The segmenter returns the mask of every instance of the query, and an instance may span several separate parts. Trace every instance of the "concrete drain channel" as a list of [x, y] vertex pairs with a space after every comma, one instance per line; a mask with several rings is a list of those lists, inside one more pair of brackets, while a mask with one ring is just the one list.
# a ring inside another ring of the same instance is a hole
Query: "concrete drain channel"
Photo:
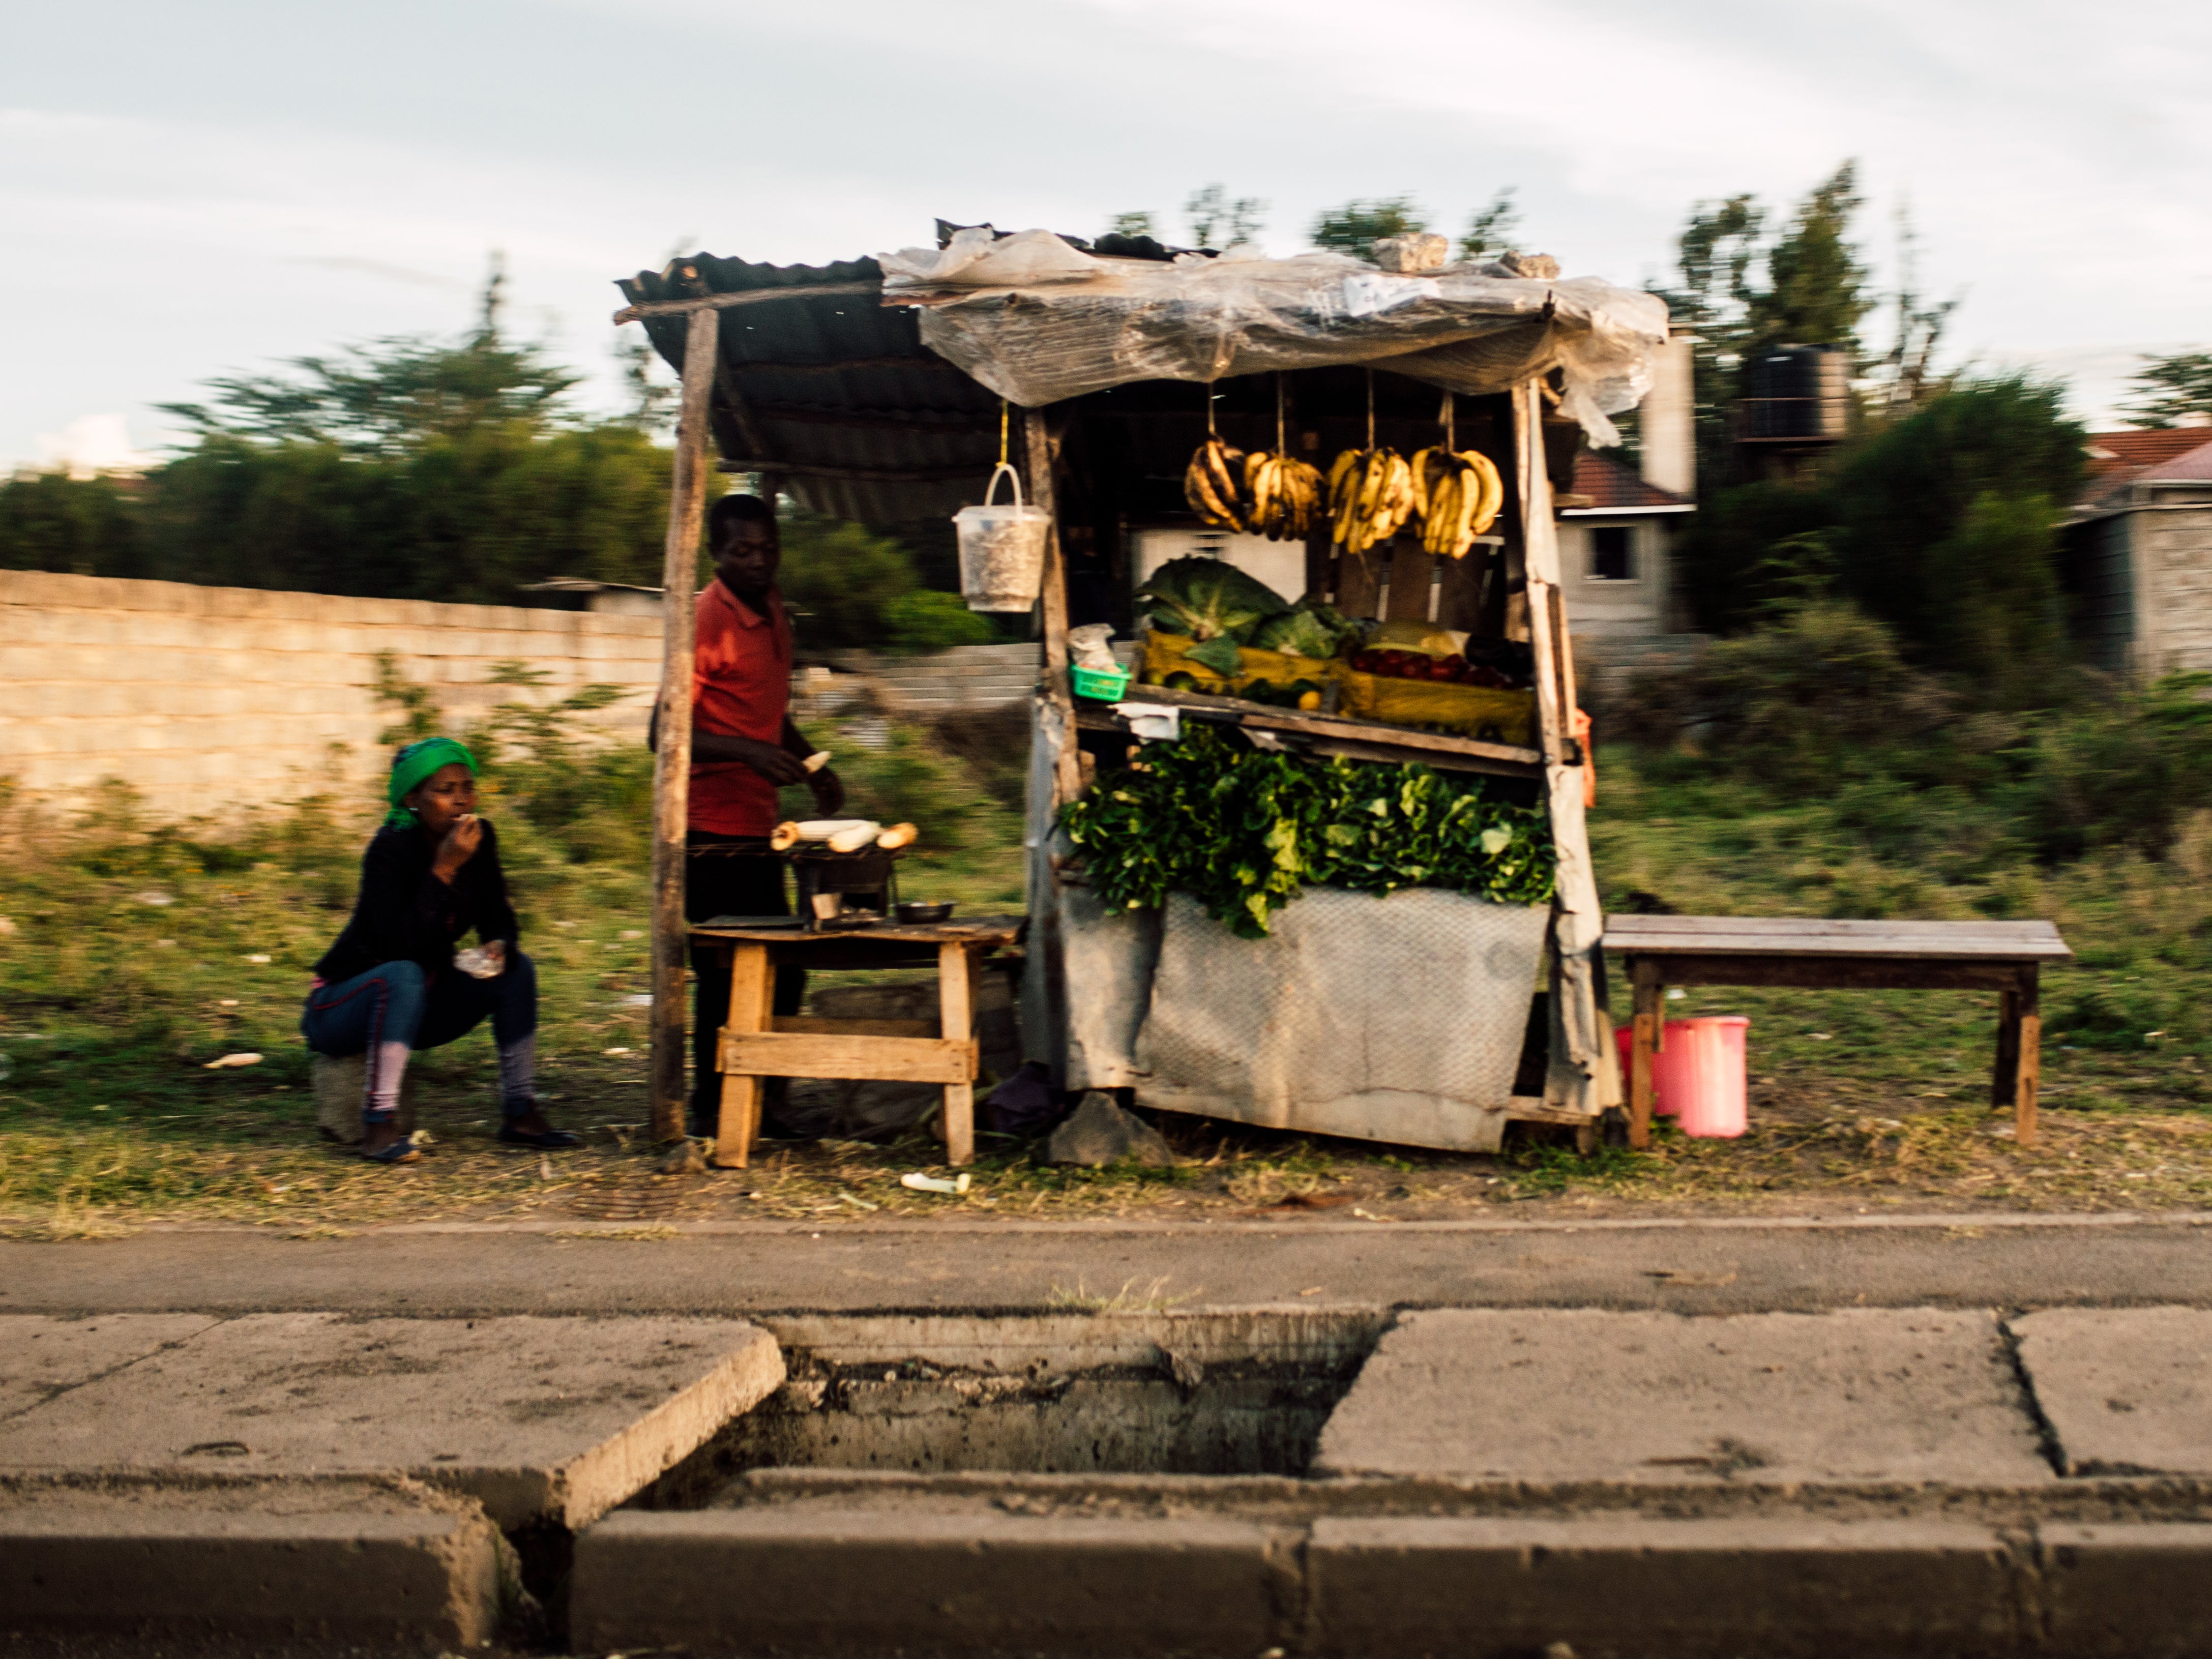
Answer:
[[78, 1652], [93, 1635], [191, 1639], [179, 1651], [461, 1650], [499, 1644], [568, 1654], [1293, 1656], [1373, 1655], [1983, 1655], [2212, 1654], [2212, 1478], [2191, 1390], [2212, 1316], [2140, 1316], [2127, 1340], [2173, 1359], [2175, 1383], [2113, 1407], [2106, 1315], [1923, 1309], [1704, 1316], [1579, 1310], [1267, 1308], [1198, 1311], [409, 1319], [332, 1314], [0, 1316], [0, 1650]]

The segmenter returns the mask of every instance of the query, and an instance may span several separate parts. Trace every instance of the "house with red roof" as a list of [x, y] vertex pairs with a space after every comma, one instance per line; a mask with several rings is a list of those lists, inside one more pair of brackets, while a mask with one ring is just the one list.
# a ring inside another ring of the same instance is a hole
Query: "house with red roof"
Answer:
[[2066, 530], [2063, 572], [2072, 607], [2073, 629], [2090, 662], [2112, 672], [2151, 677], [2178, 671], [2212, 671], [2212, 426], [2091, 434], [2087, 484]]
[[1578, 652], [1586, 641], [1599, 656], [1612, 657], [1674, 633], [1680, 605], [1672, 568], [1672, 547], [1696, 506], [1690, 496], [1653, 482], [1607, 451], [1583, 450], [1575, 458], [1571, 490], [1559, 496], [1558, 537], [1565, 598]]

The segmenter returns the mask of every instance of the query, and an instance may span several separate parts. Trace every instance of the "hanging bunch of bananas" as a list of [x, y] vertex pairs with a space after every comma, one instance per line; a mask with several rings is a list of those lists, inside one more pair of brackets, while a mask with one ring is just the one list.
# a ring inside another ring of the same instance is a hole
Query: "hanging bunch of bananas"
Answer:
[[1462, 558], [1478, 537], [1488, 531], [1504, 502], [1503, 481], [1494, 464], [1479, 451], [1455, 452], [1443, 446], [1417, 452], [1410, 465], [1418, 512], [1423, 520], [1423, 547], [1428, 553]]
[[1273, 540], [1302, 539], [1320, 524], [1324, 483], [1318, 470], [1291, 455], [1258, 451], [1247, 456], [1243, 464], [1244, 488], [1242, 502], [1248, 529]]
[[1218, 435], [1212, 435], [1197, 450], [1186, 470], [1184, 483], [1187, 502], [1200, 520], [1208, 525], [1240, 532], [1247, 529], [1244, 453], [1228, 445]]
[[1405, 458], [1387, 448], [1371, 448], [1340, 453], [1329, 474], [1329, 501], [1334, 541], [1350, 553], [1361, 554], [1395, 535], [1417, 505], [1413, 471]]

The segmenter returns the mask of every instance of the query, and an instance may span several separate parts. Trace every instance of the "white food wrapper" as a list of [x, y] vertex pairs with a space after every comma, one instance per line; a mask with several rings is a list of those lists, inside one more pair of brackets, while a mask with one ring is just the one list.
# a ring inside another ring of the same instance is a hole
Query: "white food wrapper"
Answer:
[[456, 967], [471, 977], [481, 980], [499, 976], [504, 970], [505, 960], [504, 952], [494, 953], [488, 947], [479, 945], [456, 952], [453, 961]]

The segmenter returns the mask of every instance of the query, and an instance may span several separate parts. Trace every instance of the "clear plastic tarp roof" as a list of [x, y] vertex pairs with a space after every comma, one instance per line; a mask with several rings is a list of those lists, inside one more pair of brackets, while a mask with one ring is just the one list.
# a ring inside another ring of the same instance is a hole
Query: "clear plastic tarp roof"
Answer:
[[1649, 388], [1653, 356], [1667, 337], [1668, 311], [1659, 297], [1591, 277], [1559, 279], [1500, 274], [1501, 266], [1452, 265], [1413, 276], [1388, 272], [1346, 255], [1321, 252], [1279, 259], [1236, 248], [1215, 257], [1186, 254], [1169, 262], [1093, 256], [1047, 230], [1000, 235], [980, 227], [955, 233], [947, 246], [881, 254], [885, 301], [920, 305], [922, 343], [1011, 402], [1032, 408], [1133, 381], [1159, 380], [1209, 382], [1234, 376], [1333, 365], [1369, 364], [1462, 393], [1493, 393], [1555, 368], [1562, 372], [1562, 406], [1601, 447], [1620, 441], [1610, 416], [1634, 408]]

